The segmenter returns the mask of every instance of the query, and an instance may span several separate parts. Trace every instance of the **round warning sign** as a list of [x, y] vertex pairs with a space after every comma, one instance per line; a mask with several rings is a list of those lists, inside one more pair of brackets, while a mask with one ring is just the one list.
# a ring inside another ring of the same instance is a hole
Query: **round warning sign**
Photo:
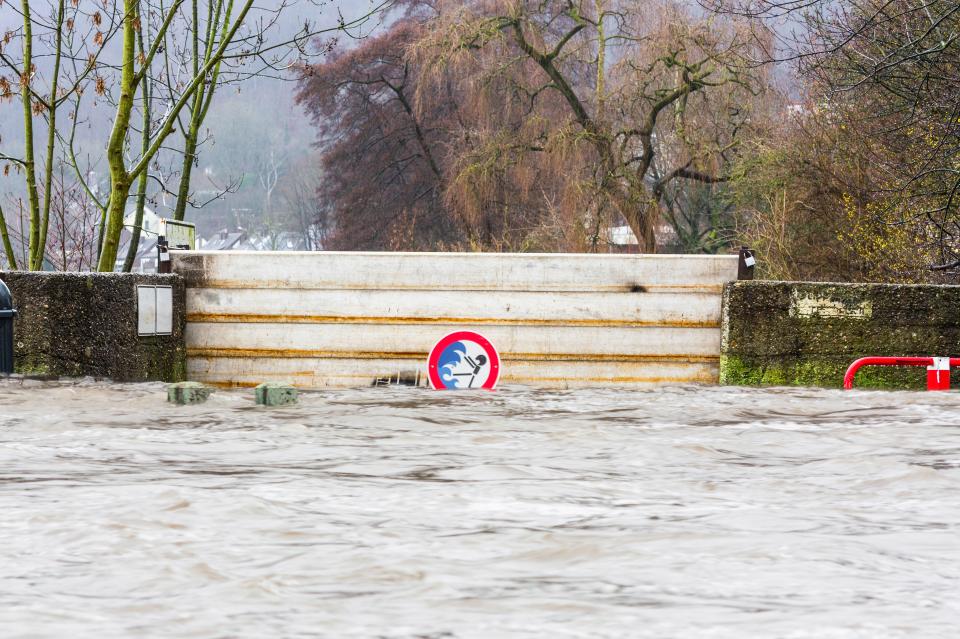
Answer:
[[440, 390], [484, 389], [493, 390], [499, 377], [500, 363], [498, 354], [491, 342], [478, 333], [470, 331], [457, 331], [442, 338], [432, 349], [428, 358], [428, 375], [432, 388]]

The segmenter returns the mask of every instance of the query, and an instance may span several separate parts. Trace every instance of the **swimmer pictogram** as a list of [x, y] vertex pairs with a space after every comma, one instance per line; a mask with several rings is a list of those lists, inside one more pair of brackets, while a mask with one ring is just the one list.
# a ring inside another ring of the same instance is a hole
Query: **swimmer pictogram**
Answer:
[[428, 359], [428, 377], [433, 388], [440, 390], [494, 389], [499, 377], [500, 363], [498, 353], [490, 341], [478, 333], [471, 331], [458, 331], [441, 338], [430, 352]]

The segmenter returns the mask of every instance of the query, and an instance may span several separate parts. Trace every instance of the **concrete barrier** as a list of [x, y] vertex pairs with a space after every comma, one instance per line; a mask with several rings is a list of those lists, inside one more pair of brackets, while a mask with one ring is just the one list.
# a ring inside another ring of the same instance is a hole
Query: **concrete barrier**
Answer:
[[723, 284], [737, 278], [738, 256], [409, 253], [174, 252], [171, 269], [186, 280], [188, 374], [191, 379], [223, 386], [251, 386], [270, 381], [288, 381], [305, 388], [370, 385], [379, 379], [417, 379], [416, 372], [425, 370], [426, 355], [437, 340], [453, 330], [470, 329], [484, 333], [500, 351], [503, 363], [501, 383], [525, 383], [539, 386], [632, 385], [672, 382], [717, 382], [719, 373], [721, 296]]

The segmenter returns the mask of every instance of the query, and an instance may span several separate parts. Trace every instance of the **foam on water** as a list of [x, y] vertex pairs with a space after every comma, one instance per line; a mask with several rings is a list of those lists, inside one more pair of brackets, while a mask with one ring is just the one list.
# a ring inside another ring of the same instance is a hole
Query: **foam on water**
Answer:
[[4, 637], [626, 637], [814, 638], [955, 637], [960, 610], [960, 396], [953, 394], [674, 387], [646, 391], [590, 390], [552, 392], [515, 388], [461, 395], [398, 387], [304, 394], [299, 406], [271, 409], [254, 406], [251, 392], [219, 392], [202, 407], [166, 405], [163, 385], [116, 385], [88, 382], [0, 381], [0, 626]]

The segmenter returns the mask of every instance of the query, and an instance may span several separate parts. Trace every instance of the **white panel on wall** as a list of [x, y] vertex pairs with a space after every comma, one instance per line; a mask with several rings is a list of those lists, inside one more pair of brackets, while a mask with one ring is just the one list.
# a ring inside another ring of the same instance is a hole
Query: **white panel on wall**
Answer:
[[156, 289], [156, 334], [163, 335], [170, 335], [173, 330], [173, 294], [172, 287], [166, 286], [158, 286]]
[[138, 335], [152, 335], [156, 334], [157, 308], [156, 303], [156, 286], [137, 286]]

